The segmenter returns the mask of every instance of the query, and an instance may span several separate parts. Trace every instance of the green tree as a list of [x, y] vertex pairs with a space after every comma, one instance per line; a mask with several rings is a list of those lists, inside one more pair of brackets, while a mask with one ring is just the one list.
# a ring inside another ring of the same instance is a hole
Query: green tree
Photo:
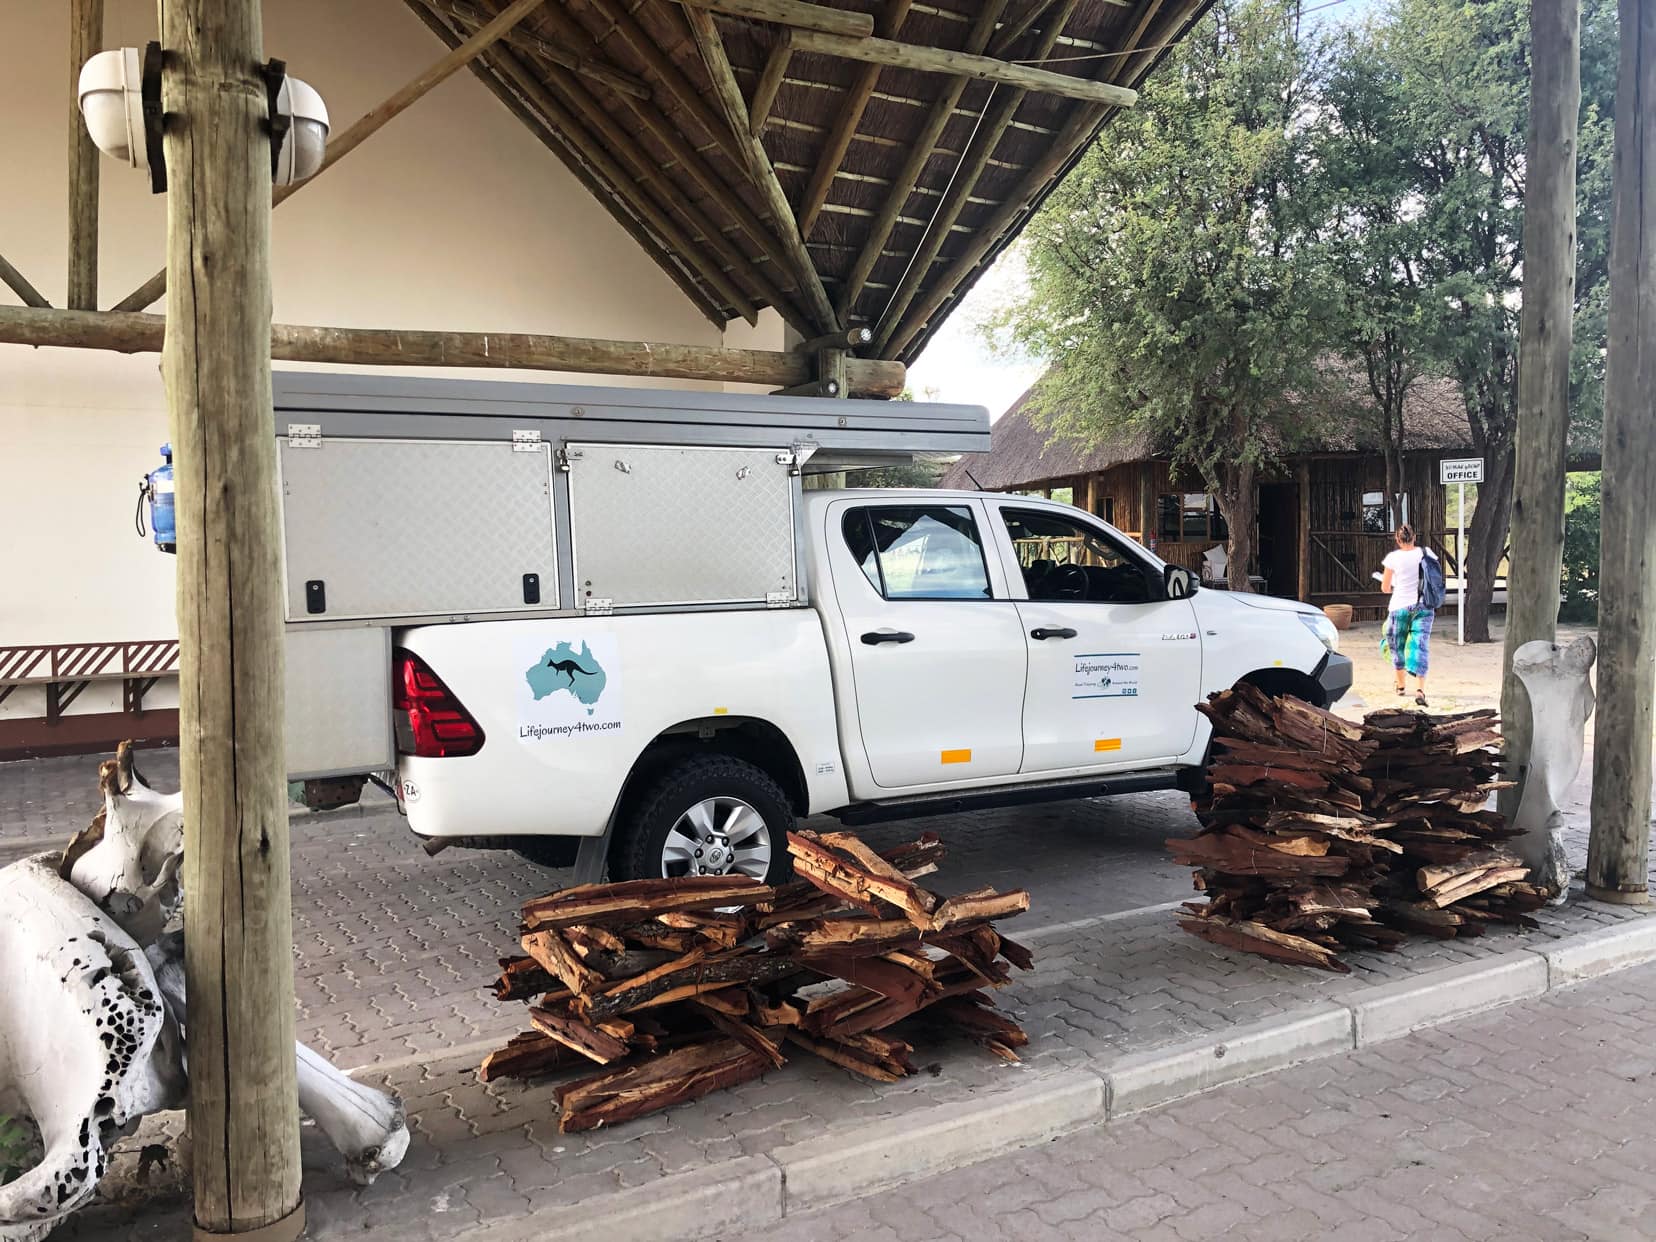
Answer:
[[1030, 292], [990, 325], [1053, 365], [1037, 387], [1035, 409], [1055, 435], [1091, 439], [1130, 426], [1169, 446], [1175, 471], [1194, 474], [1216, 496], [1229, 528], [1229, 577], [1232, 588], [1246, 590], [1255, 531], [1255, 481], [1260, 465], [1303, 440], [1314, 423], [1334, 290], [1317, 240], [1318, 214], [1310, 200], [1312, 90], [1318, 70], [1315, 48], [1298, 33], [1298, 6], [1278, 0], [1220, 0], [1142, 89], [1138, 106], [1122, 114], [1049, 200], [1029, 230]]

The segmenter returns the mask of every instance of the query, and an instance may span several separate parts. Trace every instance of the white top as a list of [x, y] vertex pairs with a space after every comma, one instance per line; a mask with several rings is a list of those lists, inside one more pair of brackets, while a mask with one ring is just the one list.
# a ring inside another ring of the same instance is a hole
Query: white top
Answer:
[[1389, 604], [1389, 611], [1418, 607], [1421, 567], [1423, 552], [1420, 547], [1408, 549], [1396, 548], [1384, 557], [1382, 564], [1392, 571], [1392, 591]]

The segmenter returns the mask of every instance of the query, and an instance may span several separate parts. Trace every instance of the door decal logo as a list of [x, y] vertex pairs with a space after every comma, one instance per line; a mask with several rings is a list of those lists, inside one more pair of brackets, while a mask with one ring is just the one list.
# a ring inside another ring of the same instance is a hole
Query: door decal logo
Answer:
[[1087, 653], [1075, 655], [1072, 688], [1072, 699], [1120, 698], [1139, 697], [1140, 653]]

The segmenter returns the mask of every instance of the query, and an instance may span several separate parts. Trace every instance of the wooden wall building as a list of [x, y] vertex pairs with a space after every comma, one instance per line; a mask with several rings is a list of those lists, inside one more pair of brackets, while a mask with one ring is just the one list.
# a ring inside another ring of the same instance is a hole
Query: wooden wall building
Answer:
[[[1070, 488], [1072, 502], [1139, 540], [1163, 559], [1201, 573], [1203, 552], [1225, 542], [1227, 532], [1216, 502], [1189, 475], [1175, 475], [1166, 453], [1140, 433], [1123, 433], [1088, 442], [1050, 436], [1027, 393], [993, 425], [991, 452], [963, 457], [942, 478], [938, 486], [1050, 495]], [[1394, 545], [1384, 504], [1384, 460], [1376, 449], [1360, 444], [1349, 427], [1330, 417], [1330, 431], [1321, 442], [1259, 473], [1257, 551], [1249, 572], [1263, 579], [1267, 592], [1316, 604], [1351, 603], [1365, 616], [1379, 615], [1384, 599], [1370, 576]], [[1457, 386], [1445, 380], [1418, 383], [1405, 414], [1404, 490], [1408, 517], [1424, 541], [1444, 553], [1451, 577], [1459, 560], [1456, 531], [1447, 522], [1445, 489], [1437, 482], [1440, 459], [1476, 455]]]

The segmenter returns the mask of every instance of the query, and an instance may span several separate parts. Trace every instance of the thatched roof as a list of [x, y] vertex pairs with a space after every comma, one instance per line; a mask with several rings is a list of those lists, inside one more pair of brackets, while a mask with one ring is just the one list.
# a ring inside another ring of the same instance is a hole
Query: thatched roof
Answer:
[[[1033, 387], [1015, 402], [991, 427], [991, 451], [965, 455], [949, 469], [937, 485], [946, 488], [970, 488], [976, 485], [989, 490], [1009, 490], [1046, 484], [1108, 469], [1115, 465], [1167, 456], [1141, 432], [1117, 432], [1092, 441], [1052, 437], [1034, 408]], [[1420, 380], [1410, 390], [1404, 413], [1405, 450], [1471, 451], [1471, 435], [1459, 386], [1445, 377]], [[1349, 415], [1330, 412], [1327, 431], [1300, 452], [1357, 452], [1374, 450], [1375, 444]]]
[[[784, 22], [810, 19], [809, 7], [778, 0], [548, 0], [472, 64], [473, 71], [576, 174], [707, 315], [719, 324], [772, 304], [806, 336], [863, 323], [876, 331], [865, 356], [910, 359], [1116, 110], [1114, 104], [941, 73], [853, 60], [845, 43], [824, 55], [821, 37]], [[904, 47], [960, 52], [974, 46], [1005, 65], [1040, 61], [1042, 69], [1099, 84], [1133, 87], [1206, 7], [1207, 0], [836, 0], [822, 8], [873, 16], [875, 34]], [[506, 0], [404, 0], [452, 48], [505, 8]], [[764, 115], [756, 152], [749, 137], [755, 110]], [[934, 142], [926, 139], [932, 113], [942, 127]], [[763, 21], [727, 15], [757, 10], [770, 15]], [[782, 55], [784, 41], [812, 47]], [[855, 39], [864, 56], [874, 42]]]

